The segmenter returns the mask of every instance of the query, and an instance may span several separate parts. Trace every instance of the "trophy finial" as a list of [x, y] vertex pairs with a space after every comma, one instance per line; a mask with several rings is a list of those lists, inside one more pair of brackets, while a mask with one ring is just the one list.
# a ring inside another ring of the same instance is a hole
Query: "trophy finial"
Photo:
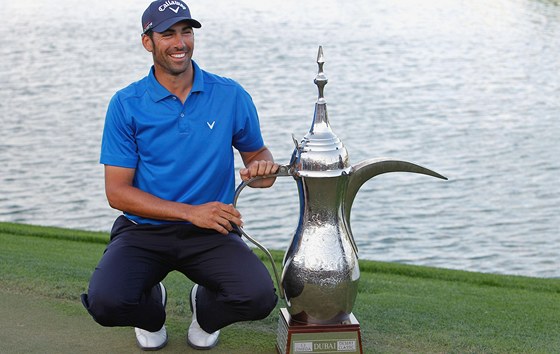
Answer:
[[300, 145], [296, 145], [295, 156], [295, 164], [298, 176], [309, 177], [330, 177], [339, 176], [350, 172], [350, 165], [347, 151], [343, 144], [332, 130], [328, 119], [327, 108], [327, 103], [324, 97], [324, 87], [328, 81], [323, 71], [324, 58], [322, 46], [319, 46], [317, 58], [318, 72], [314, 80], [319, 90], [319, 96], [315, 104], [315, 110], [310, 130], [304, 137]]
[[323, 66], [325, 62], [323, 52], [322, 46], [319, 46], [317, 59], [318, 69], [318, 73], [314, 80], [314, 83], [318, 86], [319, 94], [318, 99], [320, 100], [324, 100], [324, 87], [328, 82], [328, 80], [325, 75], [323, 71]]

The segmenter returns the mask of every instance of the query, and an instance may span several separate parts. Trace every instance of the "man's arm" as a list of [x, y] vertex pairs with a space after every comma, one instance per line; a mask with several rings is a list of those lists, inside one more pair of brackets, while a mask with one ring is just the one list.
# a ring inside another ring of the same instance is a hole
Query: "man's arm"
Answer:
[[[278, 164], [274, 163], [272, 154], [266, 146], [265, 146], [258, 150], [253, 152], [240, 152], [245, 168], [240, 169], [239, 173], [242, 180], [245, 181], [257, 176], [261, 176], [270, 175], [276, 173], [278, 169]], [[252, 182], [249, 186], [257, 188], [267, 188], [273, 185], [275, 181], [275, 178], [267, 178]]]
[[199, 227], [213, 229], [225, 235], [233, 229], [231, 222], [242, 227], [241, 215], [232, 205], [216, 202], [212, 202], [197, 206], [176, 202], [164, 200], [141, 190], [133, 186], [133, 181], [135, 169], [105, 165], [105, 188], [108, 201], [111, 207], [126, 212], [143, 217], [162, 220], [175, 221], [187, 221]]

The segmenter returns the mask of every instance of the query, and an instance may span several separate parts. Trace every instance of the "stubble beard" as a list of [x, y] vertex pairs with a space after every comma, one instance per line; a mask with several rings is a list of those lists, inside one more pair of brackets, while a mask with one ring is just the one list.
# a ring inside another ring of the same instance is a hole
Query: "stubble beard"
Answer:
[[178, 76], [182, 74], [188, 70], [191, 65], [191, 58], [187, 59], [182, 65], [178, 65], [169, 61], [160, 58], [154, 54], [153, 57], [155, 65], [159, 67], [161, 71], [163, 71], [168, 74], [174, 76]]
[[179, 76], [189, 70], [192, 65], [191, 61], [192, 53], [192, 48], [185, 47], [182, 51], [184, 51], [187, 57], [184, 63], [180, 64], [175, 63], [169, 58], [169, 54], [166, 52], [160, 52], [154, 41], [152, 41], [154, 47], [154, 51], [152, 52], [154, 64], [162, 71], [170, 75], [175, 76]]

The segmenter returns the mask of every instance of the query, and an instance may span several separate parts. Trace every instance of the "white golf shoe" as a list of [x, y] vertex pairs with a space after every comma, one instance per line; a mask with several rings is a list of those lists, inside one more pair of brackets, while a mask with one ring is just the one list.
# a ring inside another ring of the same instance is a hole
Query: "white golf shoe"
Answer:
[[196, 307], [196, 295], [198, 287], [198, 284], [195, 284], [191, 290], [190, 299], [190, 303], [192, 314], [192, 321], [190, 326], [188, 330], [187, 342], [190, 346], [196, 349], [209, 349], [214, 347], [218, 343], [218, 339], [220, 331], [219, 330], [212, 333], [208, 333], [201, 328], [197, 320]]
[[[138, 346], [143, 350], [149, 351], [152, 350], [157, 350], [163, 348], [167, 344], [168, 338], [166, 328], [164, 324], [161, 329], [155, 332], [151, 332], [136, 327], [135, 330], [136, 338]], [[162, 296], [162, 303], [165, 307], [167, 298], [166, 289], [160, 281], [159, 285], [161, 290]]]

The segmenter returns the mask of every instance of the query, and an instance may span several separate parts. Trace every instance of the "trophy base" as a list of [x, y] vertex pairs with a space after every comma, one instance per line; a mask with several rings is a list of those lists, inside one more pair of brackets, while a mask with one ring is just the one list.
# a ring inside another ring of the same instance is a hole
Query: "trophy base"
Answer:
[[278, 328], [276, 349], [277, 353], [284, 354], [313, 353], [352, 353], [363, 354], [361, 339], [360, 326], [354, 315], [350, 314], [349, 324], [314, 325], [316, 324], [302, 324], [291, 320], [291, 317], [286, 308], [281, 308]]

